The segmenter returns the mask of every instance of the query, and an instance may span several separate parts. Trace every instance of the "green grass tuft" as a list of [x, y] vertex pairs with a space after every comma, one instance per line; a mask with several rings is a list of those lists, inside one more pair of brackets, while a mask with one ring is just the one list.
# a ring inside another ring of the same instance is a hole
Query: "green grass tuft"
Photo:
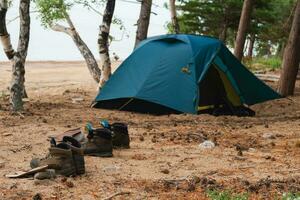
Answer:
[[271, 57], [267, 58], [261, 57], [255, 57], [251, 59], [244, 59], [243, 61], [247, 67], [248, 67], [253, 70], [275, 70], [280, 69], [282, 63], [282, 59], [278, 57]]
[[300, 200], [300, 193], [285, 193], [284, 195], [283, 193], [282, 200]]
[[247, 193], [237, 194], [233, 193], [230, 191], [221, 191], [209, 190], [208, 192], [207, 190], [207, 195], [209, 199], [214, 200], [248, 200], [248, 195]]

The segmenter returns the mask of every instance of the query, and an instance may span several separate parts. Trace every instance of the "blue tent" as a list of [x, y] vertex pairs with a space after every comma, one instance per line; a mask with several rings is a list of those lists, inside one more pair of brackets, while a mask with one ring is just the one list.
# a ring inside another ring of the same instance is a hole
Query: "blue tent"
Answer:
[[122, 63], [102, 89], [93, 103], [93, 107], [100, 108], [125, 110], [150, 113], [197, 113], [201, 110], [213, 107], [229, 101], [233, 106], [250, 105], [278, 98], [281, 96], [257, 78], [237, 60], [221, 41], [214, 38], [192, 35], [178, 34], [180, 35], [167, 35], [152, 37], [142, 42], [126, 60]]

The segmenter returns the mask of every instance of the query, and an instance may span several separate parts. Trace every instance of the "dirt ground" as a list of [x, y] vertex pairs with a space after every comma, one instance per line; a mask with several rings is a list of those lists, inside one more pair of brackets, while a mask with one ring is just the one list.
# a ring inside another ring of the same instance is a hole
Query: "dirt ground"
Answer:
[[[287, 192], [300, 192], [300, 86], [298, 82], [296, 95], [288, 99], [276, 100], [251, 107], [257, 112], [256, 117], [241, 117], [227, 116], [215, 117], [208, 115], [180, 115], [158, 116], [126, 112], [95, 109], [88, 107], [96, 94], [96, 85], [91, 78], [83, 62], [28, 62], [26, 74], [26, 83], [29, 100], [25, 104], [25, 113], [15, 114], [10, 113], [7, 88], [9, 84], [10, 74], [10, 67], [8, 63], [0, 63], [0, 199], [32, 199], [34, 195], [39, 194], [44, 199], [80, 199], [84, 200], [103, 199], [117, 192], [129, 192], [113, 199], [207, 199], [206, 190], [229, 190], [235, 192], [246, 192], [250, 195], [250, 199], [273, 199]], [[105, 158], [85, 157], [86, 165], [86, 174], [78, 177], [65, 178], [59, 177], [53, 180], [38, 181], [31, 178], [23, 179], [9, 179], [4, 176], [15, 171], [28, 169], [30, 160], [34, 157], [43, 157], [47, 152], [49, 145], [48, 136], [57, 135], [71, 128], [83, 127], [88, 120], [96, 124], [101, 119], [106, 119], [112, 122], [122, 121], [128, 123], [131, 140], [131, 148], [124, 150], [114, 150], [112, 158]], [[217, 146], [211, 149], [200, 149], [199, 144], [208, 139], [215, 142]], [[79, 102], [71, 102], [75, 98], [84, 100]]]

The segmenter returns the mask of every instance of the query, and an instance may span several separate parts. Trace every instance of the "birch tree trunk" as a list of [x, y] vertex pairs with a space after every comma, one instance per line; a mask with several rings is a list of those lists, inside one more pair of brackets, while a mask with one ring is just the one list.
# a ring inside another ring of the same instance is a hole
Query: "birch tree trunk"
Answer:
[[10, 36], [8, 32], [7, 33], [6, 22], [6, 15], [8, 7], [7, 2], [7, 0], [1, 0], [0, 3], [0, 36], [1, 42], [3, 46], [4, 51], [8, 59], [10, 60], [14, 57], [14, 53], [15, 53], [11, 43]]
[[178, 34], [180, 33], [180, 28], [177, 17], [176, 7], [175, 2], [177, 0], [169, 0], [170, 11], [172, 24], [173, 28], [173, 29], [177, 35]]
[[135, 44], [135, 49], [139, 43], [143, 40], [147, 38], [148, 33], [148, 29], [149, 25], [151, 12], [152, 0], [142, 0], [141, 5], [140, 15], [137, 24], [137, 28]]
[[103, 17], [102, 23], [100, 26], [98, 38], [98, 45], [100, 57], [101, 66], [102, 72], [102, 76], [99, 85], [99, 89], [101, 89], [109, 78], [111, 74], [111, 63], [109, 53], [109, 38], [110, 28], [115, 7], [115, 0], [108, 0], [106, 4], [106, 6]]
[[74, 25], [71, 19], [67, 13], [65, 13], [66, 17], [66, 20], [69, 26], [70, 27], [66, 27], [61, 25], [56, 24], [51, 27], [51, 29], [58, 32], [62, 32], [67, 34], [70, 36], [77, 47], [81, 54], [84, 58], [87, 65], [89, 71], [96, 83], [100, 83], [101, 71], [95, 58], [93, 54], [89, 48], [86, 44], [81, 38]]
[[251, 18], [252, 7], [253, 7], [254, 0], [244, 0], [242, 11], [240, 19], [238, 31], [235, 44], [234, 54], [237, 58], [237, 59], [241, 60], [243, 56], [244, 45], [245, 43], [247, 32], [247, 30], [249, 26]]
[[250, 39], [248, 50], [247, 56], [250, 58], [252, 58], [253, 54], [254, 45], [255, 41], [255, 34], [251, 34]]
[[282, 58], [283, 58], [284, 48], [285, 50], [285, 45], [284, 41], [281, 41], [279, 44], [279, 45], [276, 52], [276, 56]]
[[294, 93], [295, 84], [299, 67], [300, 57], [300, 0], [298, 0], [297, 3], [291, 30], [289, 36], [288, 42], [284, 51], [284, 57], [283, 59], [281, 75], [279, 81], [278, 92], [282, 95], [284, 96], [293, 95]]
[[20, 18], [20, 28], [18, 46], [17, 51], [14, 55], [12, 59], [13, 64], [12, 69], [12, 77], [10, 91], [10, 101], [12, 106], [12, 110], [15, 111], [19, 111], [23, 110], [23, 103], [22, 99], [25, 89], [24, 90], [25, 74], [25, 63], [27, 55], [28, 48], [30, 35], [30, 0], [20, 0], [19, 10]]
[[225, 44], [227, 37], [227, 32], [228, 26], [226, 21], [224, 21], [223, 25], [222, 23], [222, 28], [220, 33], [219, 36], [219, 40], [223, 41]]

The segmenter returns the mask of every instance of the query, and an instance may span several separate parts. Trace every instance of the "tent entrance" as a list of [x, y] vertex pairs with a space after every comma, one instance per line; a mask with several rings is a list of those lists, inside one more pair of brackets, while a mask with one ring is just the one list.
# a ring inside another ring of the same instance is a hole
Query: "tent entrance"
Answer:
[[209, 68], [205, 75], [203, 79], [199, 84], [199, 97], [198, 112], [205, 112], [211, 110], [215, 108], [224, 107], [233, 107], [242, 105], [241, 100], [239, 96], [228, 77], [217, 65], [213, 63]]

